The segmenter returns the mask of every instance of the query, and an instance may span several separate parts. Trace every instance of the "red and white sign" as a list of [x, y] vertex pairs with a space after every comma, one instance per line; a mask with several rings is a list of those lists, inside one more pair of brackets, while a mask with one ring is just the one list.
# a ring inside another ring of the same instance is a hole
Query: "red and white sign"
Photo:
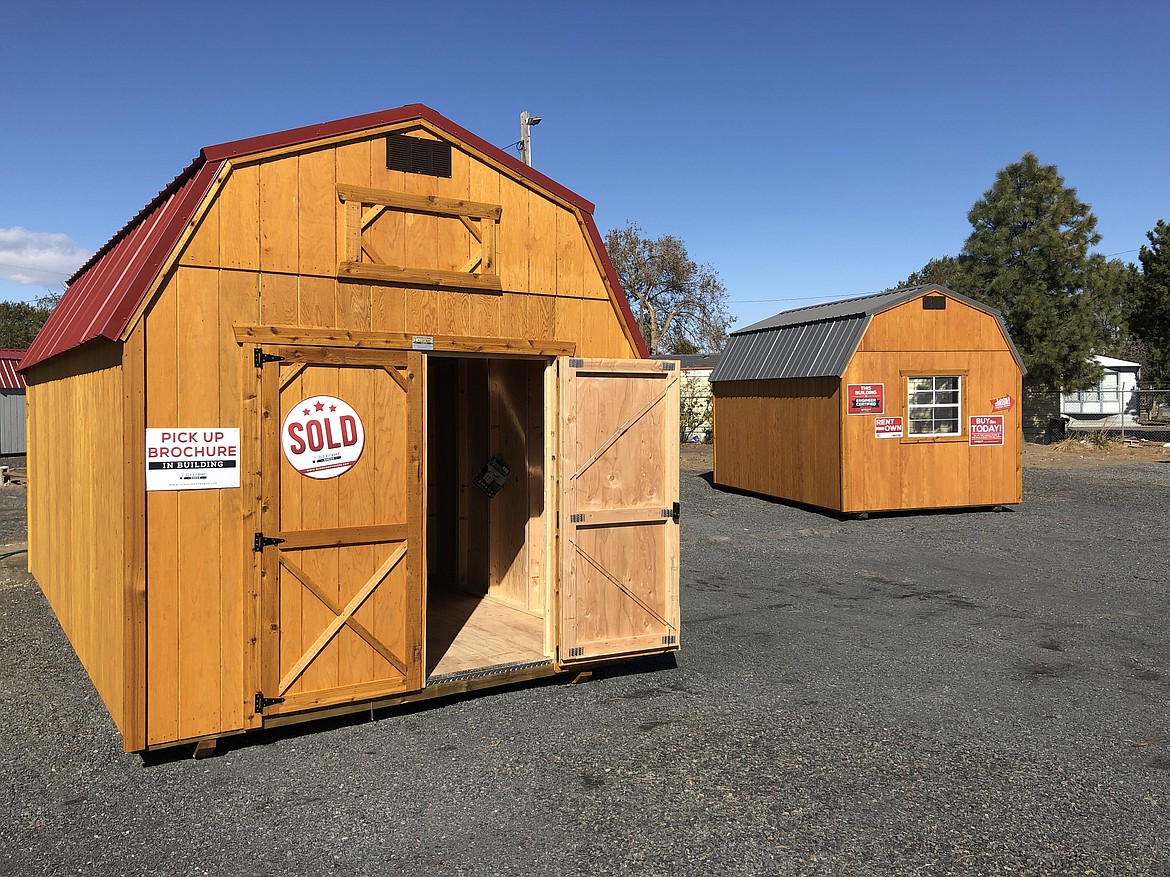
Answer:
[[991, 400], [991, 407], [993, 411], [1007, 411], [1012, 409], [1015, 401], [1011, 395], [1005, 395]]
[[980, 446], [1003, 445], [1005, 440], [1004, 419], [1003, 415], [976, 415], [969, 417], [969, 446]]
[[311, 396], [301, 401], [288, 412], [281, 427], [281, 441], [284, 454], [289, 463], [302, 475], [321, 480], [338, 477], [354, 466], [364, 450], [364, 429], [360, 417], [354, 408], [339, 398], [328, 396]]
[[847, 414], [852, 415], [880, 415], [884, 413], [884, 384], [879, 383], [875, 384], [847, 384], [847, 395], [848, 403]]
[[895, 417], [876, 417], [874, 422], [875, 424], [875, 436], [880, 439], [885, 438], [902, 438], [904, 435], [904, 422], [901, 416]]

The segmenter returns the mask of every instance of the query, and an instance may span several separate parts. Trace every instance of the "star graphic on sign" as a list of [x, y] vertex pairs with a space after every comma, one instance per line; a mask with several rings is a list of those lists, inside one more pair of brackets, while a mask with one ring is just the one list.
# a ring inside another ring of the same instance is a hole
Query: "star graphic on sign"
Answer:
[[324, 403], [317, 401], [314, 405], [314, 409], [319, 412], [324, 410]]
[[305, 408], [304, 410], [303, 408], [303, 415], [308, 416], [311, 412], [309, 408]]
[[329, 408], [330, 412], [334, 412], [338, 409], [336, 405], [330, 405]]

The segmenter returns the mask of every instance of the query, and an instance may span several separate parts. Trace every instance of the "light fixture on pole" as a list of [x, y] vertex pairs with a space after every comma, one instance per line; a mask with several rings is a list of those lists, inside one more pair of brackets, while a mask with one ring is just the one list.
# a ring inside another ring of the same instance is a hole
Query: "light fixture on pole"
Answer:
[[532, 166], [531, 151], [531, 141], [530, 128], [542, 122], [542, 117], [530, 115], [528, 111], [522, 111], [520, 115], [520, 134], [519, 149], [521, 160], [528, 166]]

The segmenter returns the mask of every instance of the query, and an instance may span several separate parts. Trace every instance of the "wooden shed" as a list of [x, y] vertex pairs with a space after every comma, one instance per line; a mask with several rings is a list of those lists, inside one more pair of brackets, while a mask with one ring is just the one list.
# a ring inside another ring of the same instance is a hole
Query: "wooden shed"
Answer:
[[1022, 497], [1021, 359], [997, 310], [940, 286], [919, 286], [784, 312], [733, 333], [711, 377], [715, 417], [714, 480], [721, 485], [845, 513], [1018, 504]]
[[207, 148], [79, 271], [21, 365], [29, 386], [30, 566], [131, 751], [215, 738], [251, 729], [573, 671], [610, 660], [678, 649], [678, 372], [675, 364], [650, 361], [585, 200], [425, 106], [411, 106]]
[[26, 351], [15, 349], [0, 349], [0, 456], [21, 455], [26, 454], [26, 389], [23, 377], [17, 368]]

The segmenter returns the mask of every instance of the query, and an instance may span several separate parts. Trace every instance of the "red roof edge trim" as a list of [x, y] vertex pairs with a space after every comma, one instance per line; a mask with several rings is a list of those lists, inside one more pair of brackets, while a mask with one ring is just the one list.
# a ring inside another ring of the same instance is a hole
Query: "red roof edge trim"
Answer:
[[629, 330], [640, 357], [644, 359], [649, 358], [648, 348], [640, 328], [632, 313], [630, 304], [610, 259], [598, 229], [591, 215], [585, 214], [583, 218], [590, 238], [595, 248], [604, 271], [613, 290], [623, 318]]
[[67, 280], [67, 284], [71, 284], [90, 269], [93, 265], [112, 249], [149, 214], [174, 194], [204, 163], [204, 157], [200, 156], [195, 159], [128, 222], [105, 244]]

